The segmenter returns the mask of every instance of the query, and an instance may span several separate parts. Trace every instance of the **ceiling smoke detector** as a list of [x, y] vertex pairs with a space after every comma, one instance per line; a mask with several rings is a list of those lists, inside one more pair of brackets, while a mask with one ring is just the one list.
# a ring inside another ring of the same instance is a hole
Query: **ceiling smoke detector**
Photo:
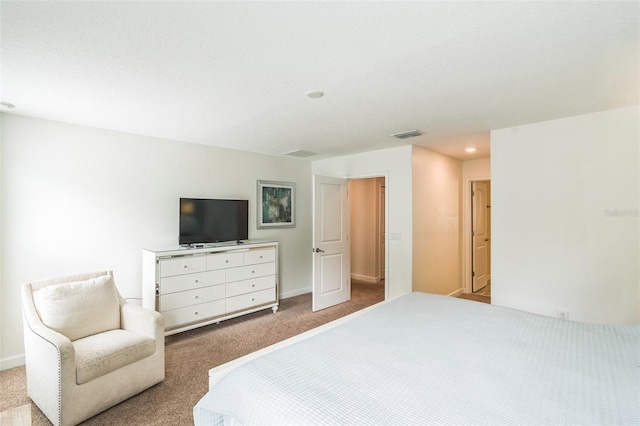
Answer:
[[400, 139], [406, 139], [419, 136], [423, 134], [423, 133], [418, 130], [411, 130], [403, 132], [402, 132], [390, 135], [391, 136]]
[[298, 157], [302, 158], [317, 155], [319, 154], [317, 153], [305, 150], [294, 150], [287, 152], [283, 153], [283, 155]]

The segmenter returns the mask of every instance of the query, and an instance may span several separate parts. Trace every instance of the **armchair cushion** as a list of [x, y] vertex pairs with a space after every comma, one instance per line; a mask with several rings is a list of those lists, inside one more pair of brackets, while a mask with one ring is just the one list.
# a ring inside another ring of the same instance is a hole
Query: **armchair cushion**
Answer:
[[104, 275], [98, 277], [85, 280], [47, 286], [33, 291], [33, 300], [38, 314], [42, 322], [48, 327], [64, 335], [72, 341], [102, 332], [120, 328], [120, 304], [118, 295], [112, 275]]
[[73, 342], [76, 358], [76, 383], [80, 385], [124, 366], [135, 362], [153, 354], [156, 349], [155, 339], [124, 330], [117, 329], [85, 337]]

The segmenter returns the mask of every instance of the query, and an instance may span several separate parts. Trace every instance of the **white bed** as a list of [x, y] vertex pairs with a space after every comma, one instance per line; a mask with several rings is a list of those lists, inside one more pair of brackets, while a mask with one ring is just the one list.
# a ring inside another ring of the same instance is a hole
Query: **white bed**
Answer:
[[481, 424], [640, 425], [640, 326], [604, 326], [567, 321], [459, 299], [422, 293], [412, 293], [374, 306], [210, 371], [210, 390], [193, 409], [196, 426], [231, 424], [251, 425], [354, 424], [420, 424]]

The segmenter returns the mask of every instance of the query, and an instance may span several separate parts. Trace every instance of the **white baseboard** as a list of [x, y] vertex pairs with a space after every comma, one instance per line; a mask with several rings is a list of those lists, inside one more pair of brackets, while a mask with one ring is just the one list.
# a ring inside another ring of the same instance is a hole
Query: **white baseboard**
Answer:
[[[312, 292], [312, 287], [308, 287], [304, 288], [298, 289], [292, 291], [284, 292], [280, 294], [280, 299], [285, 299], [293, 297]], [[379, 283], [383, 280], [379, 277], [374, 277], [356, 274], [352, 273], [350, 277], [357, 280], [370, 283]]]
[[457, 297], [464, 293], [462, 288], [461, 288], [447, 295], [453, 297]]
[[381, 281], [380, 277], [374, 277], [363, 275], [351, 273], [351, 279], [354, 279], [360, 281], [371, 283], [378, 283]]
[[8, 358], [0, 359], [0, 370], [5, 370], [23, 365], [25, 364], [25, 359], [24, 355], [20, 355], [11, 357]]
[[308, 286], [308, 288], [297, 289], [292, 291], [285, 292], [280, 294], [280, 299], [285, 299], [293, 297], [312, 292], [312, 288]]

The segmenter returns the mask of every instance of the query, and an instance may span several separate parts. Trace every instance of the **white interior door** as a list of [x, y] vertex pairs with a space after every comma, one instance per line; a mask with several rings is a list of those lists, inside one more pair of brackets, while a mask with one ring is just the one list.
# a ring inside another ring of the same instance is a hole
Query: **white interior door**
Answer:
[[472, 257], [472, 291], [476, 292], [485, 287], [488, 283], [489, 271], [489, 240], [487, 213], [488, 203], [487, 184], [483, 182], [472, 182], [472, 238], [473, 242]]
[[316, 311], [348, 301], [351, 295], [350, 276], [349, 213], [348, 202], [348, 179], [343, 179], [319, 176], [313, 176], [313, 203], [313, 273], [312, 310]]

